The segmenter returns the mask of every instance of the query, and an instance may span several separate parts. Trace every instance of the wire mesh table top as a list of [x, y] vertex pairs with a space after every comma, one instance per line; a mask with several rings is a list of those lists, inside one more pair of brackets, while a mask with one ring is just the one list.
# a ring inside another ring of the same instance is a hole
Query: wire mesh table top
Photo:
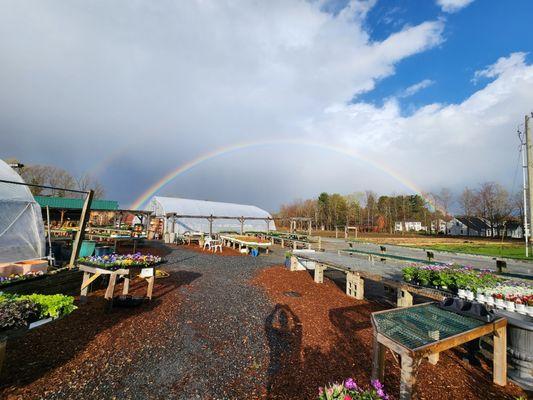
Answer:
[[434, 304], [428, 304], [419, 306], [403, 308], [399, 308], [388, 311], [373, 314], [376, 329], [381, 334], [398, 343], [404, 347], [413, 350], [422, 346], [468, 331], [486, 324], [485, 322], [441, 309]]

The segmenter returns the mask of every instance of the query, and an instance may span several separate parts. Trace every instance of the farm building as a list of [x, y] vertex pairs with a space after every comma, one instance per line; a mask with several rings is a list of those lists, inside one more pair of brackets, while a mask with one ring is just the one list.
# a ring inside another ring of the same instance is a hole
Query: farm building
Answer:
[[154, 196], [148, 203], [146, 210], [154, 212], [152, 218], [161, 221], [160, 233], [171, 232], [181, 234], [187, 232], [200, 232], [204, 233], [230, 231], [238, 232], [243, 231], [267, 231], [277, 229], [270, 213], [256, 206], [199, 200], [178, 198]]

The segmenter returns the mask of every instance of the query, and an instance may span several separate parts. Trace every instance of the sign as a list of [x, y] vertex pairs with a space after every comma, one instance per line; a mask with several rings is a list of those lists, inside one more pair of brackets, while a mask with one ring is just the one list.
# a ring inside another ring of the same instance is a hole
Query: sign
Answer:
[[145, 278], [154, 276], [154, 268], [142, 268], [141, 270], [140, 277]]

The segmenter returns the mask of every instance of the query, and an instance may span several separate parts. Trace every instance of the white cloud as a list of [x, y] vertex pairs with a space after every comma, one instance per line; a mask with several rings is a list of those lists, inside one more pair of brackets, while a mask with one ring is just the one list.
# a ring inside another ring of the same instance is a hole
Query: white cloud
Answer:
[[404, 98], [409, 97], [426, 88], [436, 83], [432, 80], [428, 79], [425, 79], [421, 81], [408, 87], [401, 92], [398, 97]]
[[475, 0], [437, 0], [437, 3], [442, 9], [445, 12], [451, 13], [456, 12], [472, 3]]
[[343, 146], [355, 149], [390, 166], [426, 189], [448, 186], [476, 185], [480, 182], [488, 180], [500, 181], [511, 190], [512, 181], [517, 154], [516, 127], [530, 110], [533, 103], [533, 65], [526, 63], [523, 55], [515, 53], [500, 59], [494, 64], [485, 68], [483, 74], [495, 79], [462, 102], [455, 104], [428, 104], [407, 117], [403, 117], [397, 100], [391, 98], [382, 108], [364, 103], [357, 103], [340, 107], [313, 122], [314, 128], [322, 132], [337, 132], [344, 138]]
[[[400, 30], [382, 41], [372, 41], [365, 29], [364, 15], [374, 3], [355, 1], [335, 16], [320, 11], [320, 3], [282, 0], [266, 2], [226, 1], [95, 1], [88, 3], [9, 0], [0, 14], [0, 157], [17, 156], [25, 163], [50, 163], [83, 172], [120, 150], [120, 162], [102, 169], [109, 196], [127, 203], [171, 169], [216, 148], [244, 141], [286, 139], [320, 141], [356, 150], [380, 162], [384, 162], [424, 187], [508, 177], [508, 158], [515, 150], [514, 131], [527, 105], [533, 103], [532, 67], [516, 54], [503, 59], [477, 75], [495, 79], [462, 103], [449, 105], [429, 104], [403, 118], [397, 99], [392, 98], [381, 107], [357, 101], [357, 95], [374, 88], [379, 80], [394, 74], [396, 63], [441, 44], [444, 21], [428, 21]], [[250, 164], [238, 164], [233, 157], [224, 158], [230, 178], [222, 180], [221, 168], [205, 172], [212, 182], [194, 174], [186, 193], [178, 180], [173, 193], [236, 201], [237, 184], [247, 185], [243, 193], [254, 196], [248, 185], [256, 181], [253, 164], [272, 175], [284, 191], [272, 191], [269, 202], [284, 201], [308, 191], [333, 190], [348, 192], [371, 187], [384, 192], [399, 189], [369, 167], [349, 172], [346, 179], [334, 180], [337, 172], [324, 173], [318, 162], [305, 168], [320, 168], [307, 179], [302, 175], [301, 160], [276, 148]], [[245, 199], [263, 206], [261, 194]], [[338, 157], [329, 156], [327, 165], [337, 165]]]

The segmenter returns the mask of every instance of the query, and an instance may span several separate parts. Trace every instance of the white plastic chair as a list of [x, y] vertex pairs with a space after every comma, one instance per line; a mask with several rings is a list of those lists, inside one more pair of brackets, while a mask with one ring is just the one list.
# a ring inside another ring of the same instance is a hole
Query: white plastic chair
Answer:
[[205, 248], [207, 247], [210, 251], [211, 249], [211, 242], [213, 241], [211, 237], [207, 237], [204, 239], [203, 250], [207, 249]]
[[211, 243], [211, 248], [215, 254], [217, 251], [218, 248], [222, 254], [223, 251], [223, 248], [222, 241], [220, 240], [213, 240]]

